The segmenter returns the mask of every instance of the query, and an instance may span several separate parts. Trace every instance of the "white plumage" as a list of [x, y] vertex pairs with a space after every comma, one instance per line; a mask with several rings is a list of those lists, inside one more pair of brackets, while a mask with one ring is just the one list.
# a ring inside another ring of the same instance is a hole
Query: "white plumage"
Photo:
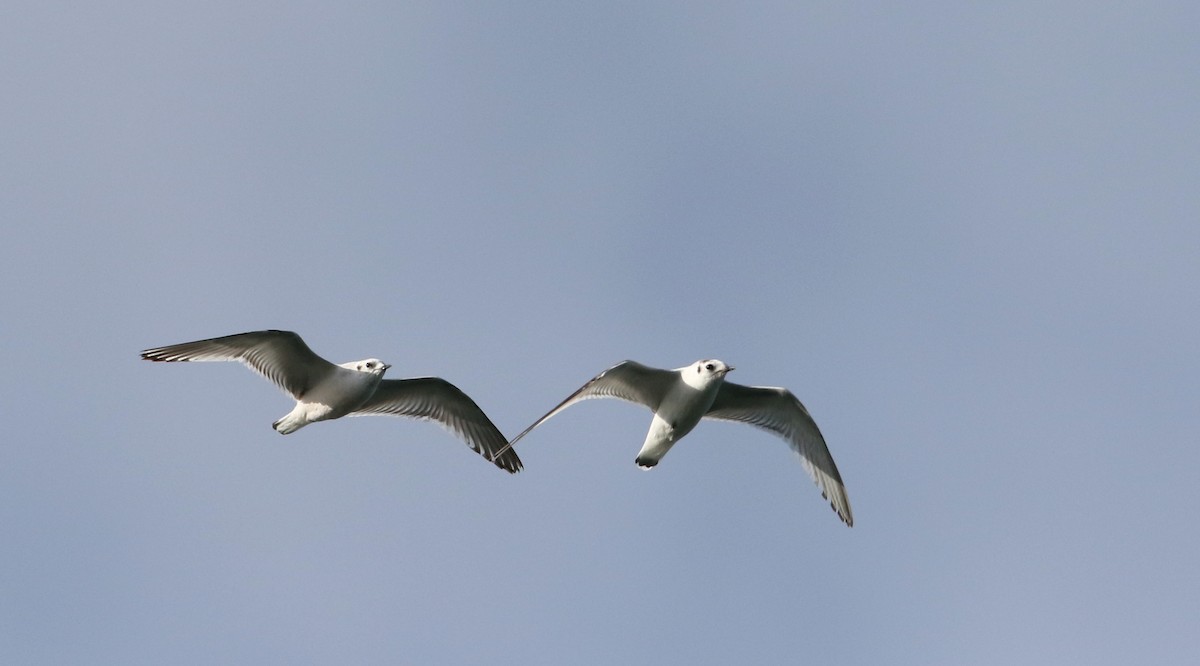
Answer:
[[836, 513], [849, 526], [853, 524], [853, 515], [841, 475], [815, 422], [801, 402], [785, 388], [744, 386], [725, 381], [725, 376], [733, 368], [718, 360], [702, 360], [685, 367], [672, 370], [654, 368], [632, 361], [625, 361], [599, 374], [509, 442], [510, 447], [539, 425], [568, 407], [582, 400], [594, 398], [615, 398], [647, 406], [654, 414], [648, 433], [635, 461], [640, 466], [648, 469], [657, 464], [676, 442], [690, 432], [703, 417], [747, 423], [774, 433], [787, 441]]
[[140, 357], [153, 361], [239, 361], [269, 380], [296, 400], [295, 408], [272, 425], [280, 434], [289, 434], [311, 423], [348, 416], [376, 414], [402, 416], [435, 421], [455, 433], [475, 451], [501, 468], [515, 474], [523, 468], [519, 457], [505, 445], [505, 437], [473, 400], [452, 384], [440, 378], [383, 379], [384, 372], [391, 366], [375, 358], [335, 365], [315, 354], [295, 332], [268, 330], [233, 335], [144, 350]]

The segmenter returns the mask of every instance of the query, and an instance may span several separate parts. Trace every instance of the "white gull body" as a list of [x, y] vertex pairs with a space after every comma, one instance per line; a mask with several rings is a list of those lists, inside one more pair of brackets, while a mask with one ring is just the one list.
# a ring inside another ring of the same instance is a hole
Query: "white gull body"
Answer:
[[401, 416], [434, 421], [454, 432], [479, 454], [499, 467], [514, 474], [523, 468], [519, 457], [507, 447], [503, 435], [474, 401], [451, 383], [436, 377], [384, 380], [383, 375], [390, 365], [373, 358], [336, 365], [315, 354], [295, 332], [267, 330], [239, 334], [149, 349], [140, 353], [143, 359], [154, 361], [239, 361], [269, 380], [296, 400], [295, 408], [272, 424], [275, 430], [286, 435], [312, 423], [348, 416], [375, 414]]
[[841, 520], [852, 527], [853, 516], [842, 478], [817, 426], [802, 403], [788, 389], [772, 387], [749, 387], [725, 381], [725, 375], [734, 368], [718, 360], [703, 360], [672, 370], [654, 368], [632, 361], [624, 361], [599, 374], [509, 442], [510, 447], [542, 423], [579, 401], [594, 398], [616, 398], [646, 406], [654, 413], [650, 427], [635, 461], [638, 466], [648, 469], [656, 465], [677, 442], [686, 435], [704, 418], [744, 422], [769, 431], [785, 439]]

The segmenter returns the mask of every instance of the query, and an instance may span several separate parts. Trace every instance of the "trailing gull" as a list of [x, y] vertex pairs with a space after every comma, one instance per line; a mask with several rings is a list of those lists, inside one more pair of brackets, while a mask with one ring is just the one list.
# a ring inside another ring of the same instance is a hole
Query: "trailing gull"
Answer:
[[484, 458], [510, 473], [521, 471], [523, 465], [516, 453], [507, 447], [505, 437], [473, 400], [451, 383], [437, 377], [382, 379], [390, 365], [373, 358], [336, 365], [315, 354], [295, 332], [267, 330], [232, 335], [150, 349], [140, 352], [143, 359], [154, 361], [240, 361], [296, 399], [296, 405], [289, 413], [272, 424], [275, 430], [286, 435], [312, 423], [348, 416], [389, 415], [435, 421], [453, 432]]

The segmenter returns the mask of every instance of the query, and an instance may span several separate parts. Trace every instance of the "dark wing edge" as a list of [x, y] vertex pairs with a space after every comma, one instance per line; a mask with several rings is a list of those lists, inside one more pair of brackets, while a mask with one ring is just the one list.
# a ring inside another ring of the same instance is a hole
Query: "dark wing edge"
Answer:
[[834, 511], [847, 526], [853, 526], [853, 514], [842, 477], [819, 429], [804, 405], [788, 389], [772, 387], [752, 387], [724, 382], [705, 417], [749, 424], [783, 437], [800, 459], [804, 467]]
[[348, 416], [379, 415], [391, 415], [433, 421], [453, 433], [474, 451], [500, 468], [514, 474], [523, 469], [523, 464], [516, 452], [508, 448], [506, 438], [485, 413], [468, 395], [451, 383], [438, 377], [424, 377], [403, 379], [383, 380], [371, 398], [361, 407]]

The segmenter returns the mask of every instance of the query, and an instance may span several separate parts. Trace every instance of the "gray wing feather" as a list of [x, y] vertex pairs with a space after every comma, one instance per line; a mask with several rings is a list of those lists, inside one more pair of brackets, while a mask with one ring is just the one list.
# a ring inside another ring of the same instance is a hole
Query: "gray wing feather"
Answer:
[[815, 422], [801, 402], [788, 389], [769, 387], [750, 387], [723, 381], [714, 403], [704, 417], [751, 424], [782, 437], [799, 456], [803, 465], [839, 517], [849, 526], [853, 526], [853, 515], [841, 475]]
[[165, 362], [177, 362], [240, 361], [298, 400], [314, 385], [335, 369], [334, 365], [314, 353], [295, 332], [267, 330], [233, 335], [143, 350], [140, 357], [146, 360]]
[[499, 467], [515, 474], [522, 469], [522, 464], [515, 451], [509, 450], [506, 445], [506, 438], [472, 399], [454, 385], [443, 379], [435, 377], [382, 380], [371, 399], [349, 416], [376, 415], [392, 415], [434, 421], [456, 434], [476, 452]]
[[509, 442], [510, 447], [532, 430], [568, 407], [582, 400], [597, 398], [615, 398], [646, 406], [656, 412], [672, 383], [678, 379], [678, 371], [652, 368], [629, 359], [606, 370], [593, 378]]

